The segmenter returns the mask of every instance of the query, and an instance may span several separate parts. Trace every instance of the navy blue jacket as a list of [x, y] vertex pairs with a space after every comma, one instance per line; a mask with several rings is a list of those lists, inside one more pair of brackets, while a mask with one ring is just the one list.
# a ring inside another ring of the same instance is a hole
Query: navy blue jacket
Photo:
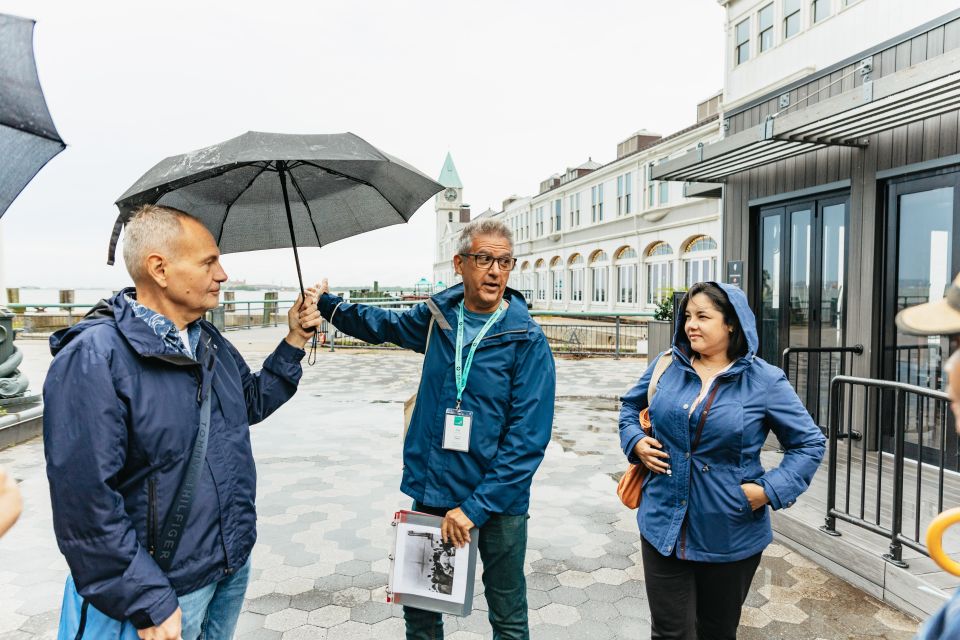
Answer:
[[[684, 318], [677, 319], [672, 350], [673, 361], [660, 379], [650, 409], [653, 434], [668, 454], [672, 475], [650, 473], [646, 476], [637, 516], [642, 536], [666, 556], [674, 553], [691, 561], [728, 562], [746, 558], [762, 551], [773, 539], [767, 506], [753, 512], [740, 484], [752, 481], [762, 486], [774, 510], [791, 506], [811, 482], [825, 451], [825, 439], [780, 369], [755, 356], [758, 345], [755, 318], [741, 289], [720, 283], [734, 307], [748, 342], [748, 352], [712, 383], [721, 384], [707, 418], [698, 448], [691, 454], [691, 441], [707, 400], [703, 400], [689, 416], [689, 406], [699, 394], [702, 384], [690, 361], [691, 347], [683, 328]], [[623, 398], [619, 424], [621, 447], [630, 462], [640, 463], [632, 449], [643, 436], [637, 414], [647, 406], [647, 391], [657, 357], [636, 384]], [[777, 468], [766, 470], [761, 466], [760, 451], [771, 429], [787, 453]]]
[[[115, 296], [83, 322], [50, 337], [53, 359], [44, 386], [44, 442], [56, 537], [81, 595], [100, 611], [118, 620], [130, 619], [139, 629], [159, 624], [177, 610], [177, 596], [192, 592], [244, 566], [256, 539], [255, 489], [256, 474], [248, 427], [266, 418], [294, 394], [302, 372], [299, 362], [305, 353], [284, 342], [265, 361], [262, 372], [252, 374], [239, 353], [208, 323], [201, 321], [202, 334], [197, 356], [201, 361], [206, 348], [214, 349], [218, 360], [212, 373], [162, 341], [146, 323], [134, 316], [123, 294], [134, 294], [132, 288]], [[211, 422], [205, 468], [198, 483], [193, 507], [169, 573], [164, 575], [151, 555], [190, 458], [199, 420], [198, 389], [203, 376], [213, 376]]]
[[349, 304], [330, 294], [322, 295], [317, 308], [328, 321], [336, 309], [332, 322], [341, 331], [370, 343], [389, 342], [423, 354], [431, 316], [436, 319], [431, 338], [431, 344], [424, 361], [416, 405], [404, 446], [404, 466], [401, 490], [421, 504], [438, 507], [460, 507], [475, 525], [483, 526], [492, 514], [522, 515], [528, 511], [531, 482], [551, 438], [555, 391], [555, 369], [552, 353], [539, 325], [530, 317], [525, 300], [518, 292], [507, 288], [505, 298], [510, 304], [479, 344], [460, 408], [474, 412], [468, 454], [441, 448], [446, 410], [456, 406], [454, 363], [458, 306], [464, 296], [462, 283], [437, 294], [428, 301], [402, 313], [360, 304]]

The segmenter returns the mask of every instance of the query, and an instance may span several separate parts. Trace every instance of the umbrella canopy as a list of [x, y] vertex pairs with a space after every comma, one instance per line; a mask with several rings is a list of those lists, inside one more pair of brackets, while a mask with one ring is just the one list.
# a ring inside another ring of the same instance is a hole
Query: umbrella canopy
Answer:
[[390, 225], [406, 222], [427, 199], [444, 187], [401, 160], [384, 153], [352, 133], [315, 135], [301, 135], [249, 132], [225, 142], [159, 162], [115, 202], [120, 210], [110, 242], [108, 264], [113, 264], [116, 246], [123, 225], [141, 204], [158, 204], [181, 209], [198, 218], [212, 233], [222, 253], [288, 247], [319, 246]]
[[51, 118], [40, 86], [33, 54], [33, 37], [34, 21], [0, 13], [0, 218], [28, 183], [47, 162], [65, 148]]

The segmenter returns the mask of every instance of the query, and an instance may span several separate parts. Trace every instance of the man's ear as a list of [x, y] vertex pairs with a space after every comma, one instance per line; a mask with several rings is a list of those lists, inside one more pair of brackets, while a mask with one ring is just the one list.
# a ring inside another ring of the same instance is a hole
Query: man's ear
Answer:
[[462, 270], [463, 258], [458, 254], [453, 257], [453, 261], [455, 273], [462, 276]]
[[147, 256], [145, 260], [146, 271], [149, 278], [154, 281], [156, 285], [162, 288], [167, 288], [167, 278], [166, 269], [168, 265], [166, 260], [162, 255], [153, 253]]

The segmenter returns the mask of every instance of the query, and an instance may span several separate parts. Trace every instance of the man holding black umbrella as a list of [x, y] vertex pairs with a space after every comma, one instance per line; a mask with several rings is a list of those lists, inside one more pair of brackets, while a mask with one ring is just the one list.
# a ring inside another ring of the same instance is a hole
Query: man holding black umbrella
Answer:
[[220, 284], [228, 278], [219, 263], [220, 250], [207, 228], [184, 211], [148, 204], [134, 214], [125, 228], [124, 258], [135, 285], [97, 306], [84, 321], [51, 337], [53, 359], [45, 384], [44, 440], [56, 538], [72, 572], [66, 587], [60, 629], [60, 638], [141, 638], [147, 640], [231, 639], [239, 616], [249, 574], [249, 559], [256, 537], [255, 491], [256, 475], [248, 427], [266, 418], [296, 393], [305, 344], [321, 321], [310, 288], [306, 305], [300, 298], [288, 314], [289, 331], [257, 374], [251, 372], [235, 348], [202, 315], [218, 305]]

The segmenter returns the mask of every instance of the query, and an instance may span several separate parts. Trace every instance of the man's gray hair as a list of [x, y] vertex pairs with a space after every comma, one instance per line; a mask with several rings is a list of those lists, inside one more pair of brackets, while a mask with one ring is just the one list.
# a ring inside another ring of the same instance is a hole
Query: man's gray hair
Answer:
[[147, 277], [145, 259], [152, 253], [157, 253], [171, 258], [175, 256], [178, 236], [183, 232], [182, 219], [196, 219], [187, 213], [175, 208], [156, 205], [144, 205], [135, 211], [130, 220], [126, 222], [124, 230], [123, 255], [126, 268], [134, 282], [139, 282]]
[[492, 235], [501, 237], [507, 240], [510, 246], [512, 253], [513, 247], [513, 235], [509, 227], [503, 222], [499, 220], [490, 218], [482, 218], [471, 222], [464, 227], [460, 234], [457, 252], [459, 254], [466, 254], [471, 252], [473, 241], [476, 236], [487, 235]]

